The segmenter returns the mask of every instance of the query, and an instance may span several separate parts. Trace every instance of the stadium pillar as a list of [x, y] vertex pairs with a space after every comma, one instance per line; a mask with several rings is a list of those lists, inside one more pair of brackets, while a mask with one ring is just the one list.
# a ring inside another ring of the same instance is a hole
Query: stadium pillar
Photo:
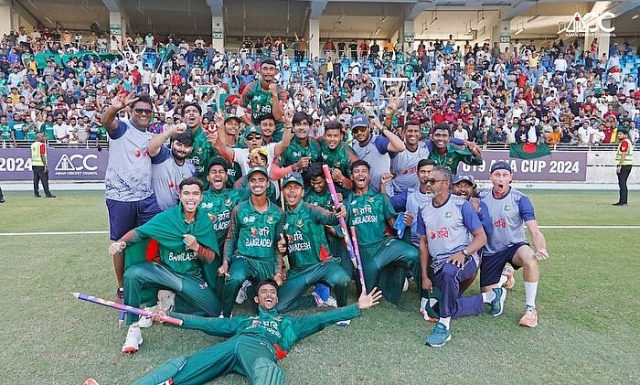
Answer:
[[492, 32], [492, 42], [499, 42], [500, 51], [504, 53], [509, 46], [511, 42], [510, 21], [500, 20], [498, 24], [493, 27]]
[[409, 53], [414, 51], [415, 27], [415, 20], [404, 20], [403, 27], [399, 34], [399, 40], [402, 45], [403, 51]]
[[126, 22], [123, 17], [121, 12], [115, 12], [111, 11], [113, 12], [109, 12], [109, 16], [110, 20], [109, 24], [110, 28], [110, 40], [115, 39], [118, 43], [118, 47], [122, 47], [123, 36], [126, 32]]
[[[609, 58], [610, 41], [610, 35], [606, 33], [602, 34], [598, 35], [598, 51], [601, 57], [604, 52]], [[611, 19], [602, 19], [602, 26], [606, 28], [611, 27]], [[585, 50], [586, 49], [586, 43], [585, 45]]]
[[8, 2], [4, 1], [0, 3], [0, 35], [4, 34], [8, 34], [13, 28], [12, 5]]
[[213, 48], [219, 51], [223, 51], [225, 43], [224, 26], [223, 0], [206, 0], [207, 4], [210, 8], [212, 17], [212, 29], [211, 33], [212, 41]]
[[315, 57], [320, 57], [320, 36], [319, 19], [309, 18], [309, 59], [311, 60]]

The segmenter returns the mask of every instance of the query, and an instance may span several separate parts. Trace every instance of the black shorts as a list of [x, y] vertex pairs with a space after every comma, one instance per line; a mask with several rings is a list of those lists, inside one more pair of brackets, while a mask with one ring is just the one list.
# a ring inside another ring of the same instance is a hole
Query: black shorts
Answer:
[[501, 275], [506, 263], [511, 263], [516, 270], [521, 267], [513, 265], [512, 261], [513, 257], [519, 248], [524, 245], [530, 246], [528, 242], [519, 242], [500, 252], [490, 255], [483, 255], [480, 267], [480, 288], [498, 283]]

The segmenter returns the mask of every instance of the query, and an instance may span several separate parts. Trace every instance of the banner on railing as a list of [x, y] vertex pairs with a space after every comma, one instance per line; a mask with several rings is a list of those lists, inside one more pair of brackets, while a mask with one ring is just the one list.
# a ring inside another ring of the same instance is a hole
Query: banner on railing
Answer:
[[489, 180], [489, 171], [492, 164], [499, 160], [505, 160], [510, 163], [513, 173], [513, 179], [519, 181], [558, 181], [562, 182], [573, 181], [586, 181], [587, 167], [587, 151], [556, 151], [547, 156], [535, 159], [526, 160], [520, 159], [510, 159], [508, 150], [486, 150], [482, 152], [483, 164], [478, 166], [471, 166], [461, 163], [458, 168], [458, 174], [470, 174], [476, 179], [485, 180]]
[[[75, 148], [48, 148], [49, 180], [70, 180], [93, 181], [104, 181], [108, 158], [108, 151], [106, 150]], [[31, 167], [30, 149], [26, 148], [18, 149], [0, 149], [0, 180], [31, 180], [33, 177]]]

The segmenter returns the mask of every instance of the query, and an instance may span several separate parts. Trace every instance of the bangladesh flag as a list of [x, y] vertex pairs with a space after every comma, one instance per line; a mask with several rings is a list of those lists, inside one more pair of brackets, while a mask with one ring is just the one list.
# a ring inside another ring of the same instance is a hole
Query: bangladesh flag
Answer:
[[510, 145], [510, 154], [509, 154], [511, 158], [526, 159], [532, 159], [542, 157], [550, 154], [551, 152], [548, 146], [544, 143], [537, 144], [528, 142], [526, 143], [514, 143]]

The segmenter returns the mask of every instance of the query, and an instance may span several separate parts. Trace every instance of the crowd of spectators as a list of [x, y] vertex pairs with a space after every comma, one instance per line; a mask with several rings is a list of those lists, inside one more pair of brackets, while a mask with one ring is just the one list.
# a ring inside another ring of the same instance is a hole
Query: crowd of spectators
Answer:
[[[308, 58], [308, 41], [297, 36], [293, 39], [267, 37], [241, 41], [240, 48], [219, 52], [200, 38], [191, 43], [171, 35], [166, 37], [149, 34], [124, 35], [122, 44], [103, 36], [49, 30], [28, 32], [22, 29], [4, 36], [0, 45], [0, 126], [2, 148], [27, 145], [42, 131], [51, 142], [84, 145], [107, 140], [107, 132], [100, 124], [101, 115], [113, 96], [120, 92], [148, 93], [154, 101], [154, 115], [150, 130], [159, 134], [169, 125], [181, 122], [180, 107], [184, 102], [198, 102], [202, 108], [205, 126], [213, 124], [215, 112], [222, 111], [240, 116], [244, 113], [238, 105], [244, 86], [257, 77], [261, 59], [269, 55], [277, 60], [278, 69], [277, 80], [286, 92], [286, 103], [299, 111], [304, 111], [314, 118], [313, 136], [322, 136], [324, 123], [335, 120], [348, 126], [352, 115], [363, 114], [382, 118], [390, 107], [397, 111], [391, 126], [400, 127], [407, 119], [420, 120], [423, 137], [427, 138], [435, 124], [449, 122], [453, 136], [482, 145], [504, 145], [523, 142], [545, 142], [550, 145], [591, 146], [615, 142], [618, 128], [628, 129], [633, 142], [637, 141], [640, 122], [640, 54], [628, 43], [613, 43], [609, 52], [598, 52], [598, 42], [583, 48], [581, 40], [550, 41], [542, 46], [516, 41], [503, 51], [497, 42], [471, 45], [467, 42], [450, 40], [420, 41], [410, 48], [387, 41], [330, 40], [323, 43], [321, 57]], [[388, 81], [384, 79], [408, 78], [408, 82]]]

